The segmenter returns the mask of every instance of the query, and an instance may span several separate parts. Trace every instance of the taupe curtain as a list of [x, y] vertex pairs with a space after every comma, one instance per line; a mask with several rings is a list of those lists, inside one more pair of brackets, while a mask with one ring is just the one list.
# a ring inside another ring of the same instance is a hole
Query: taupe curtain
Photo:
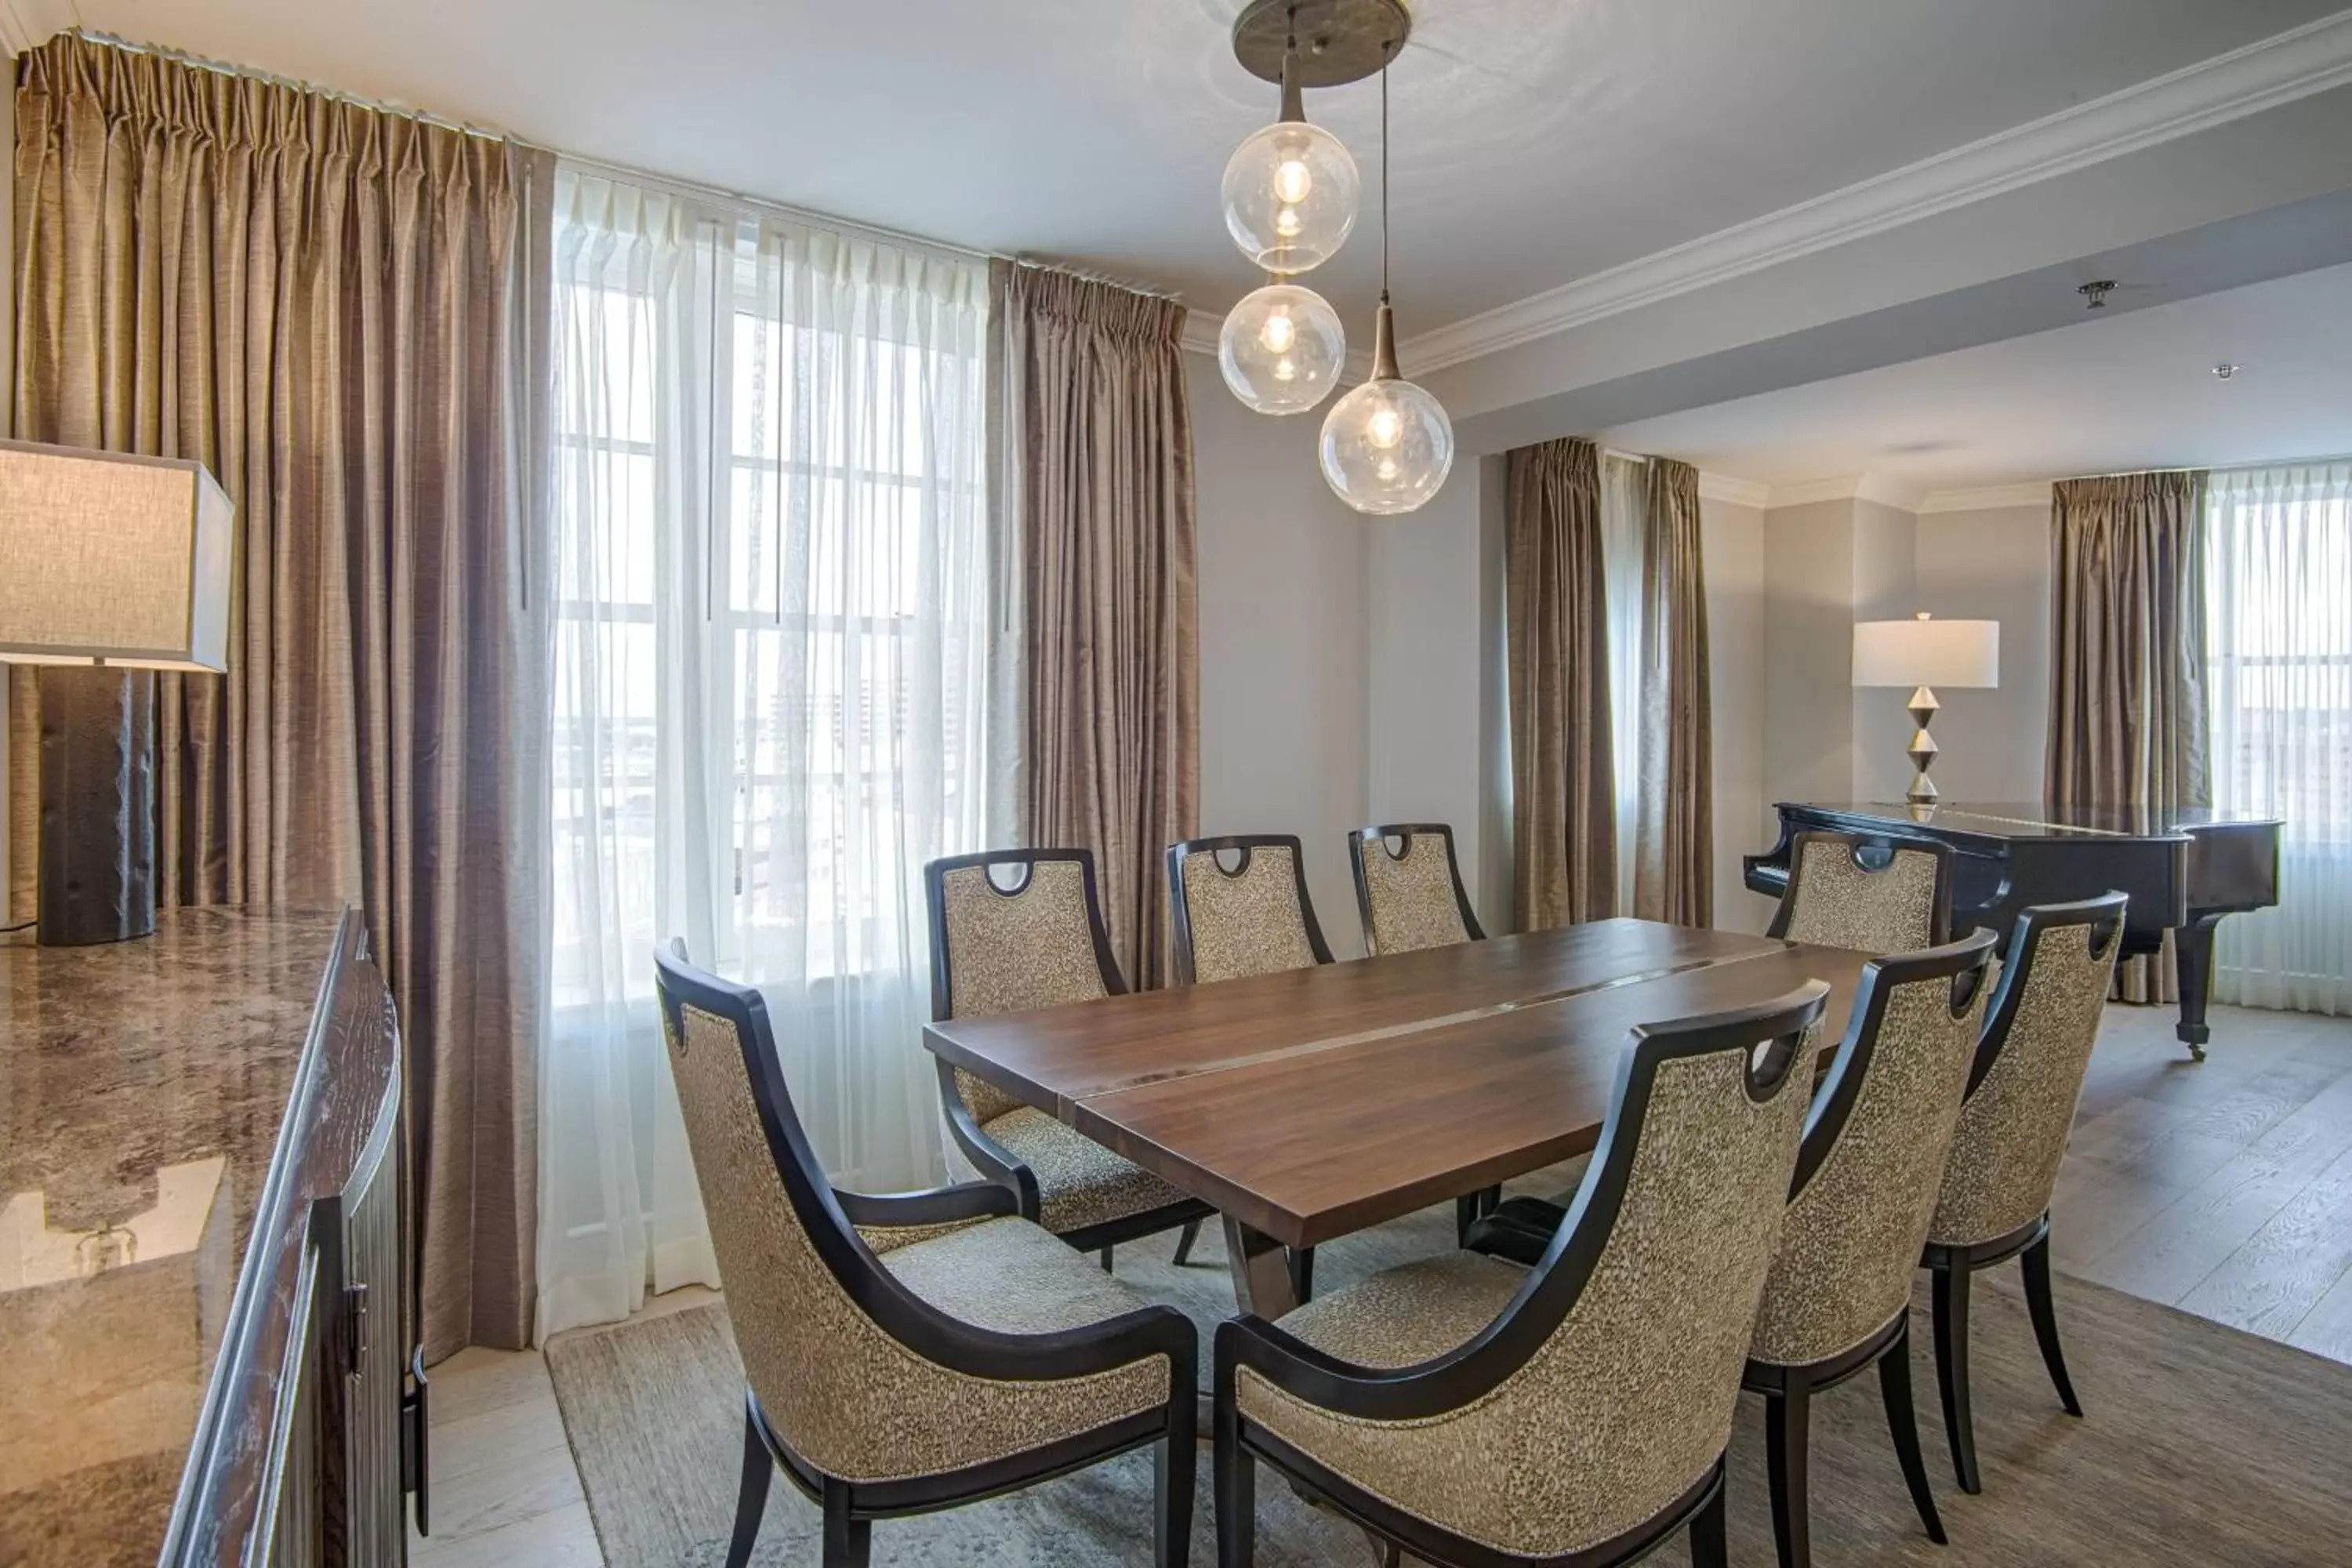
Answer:
[[992, 384], [1004, 446], [995, 484], [1007, 541], [1018, 553], [1022, 835], [1029, 845], [1089, 847], [1095, 853], [1114, 952], [1131, 985], [1160, 985], [1167, 973], [1165, 847], [1197, 833], [1199, 725], [1194, 486], [1181, 304], [1058, 272], [1000, 261], [992, 271]]
[[1697, 470], [1687, 463], [1654, 458], [1647, 465], [1642, 628], [1645, 672], [1640, 723], [1633, 915], [1705, 928], [1712, 924], [1713, 874], [1709, 654]]
[[[2044, 790], [2052, 805], [2124, 807], [2151, 823], [2168, 807], [2210, 804], [2206, 748], [2203, 509], [2206, 475], [2200, 471], [2173, 471], [2064, 481], [2054, 487], [2052, 676]], [[2130, 1001], [2171, 1001], [2178, 994], [2169, 937], [2163, 953], [2118, 964], [2118, 994]]]
[[1515, 912], [1518, 930], [1533, 931], [1612, 916], [1616, 896], [1614, 773], [1609, 693], [1609, 656], [1598, 452], [1591, 441], [1565, 438], [1510, 451], [1507, 458], [1506, 578], [1509, 721], [1514, 794]]
[[[230, 675], [158, 679], [162, 894], [167, 903], [361, 903], [376, 941], [406, 1037], [421, 1241], [422, 1333], [435, 1357], [472, 1342], [520, 1347], [530, 1329], [535, 1168], [532, 942], [523, 918], [535, 888], [526, 790], [543, 659], [528, 609], [526, 399], [515, 396], [532, 310], [516, 268], [528, 206], [544, 232], [544, 163], [509, 146], [312, 92], [67, 35], [24, 57], [16, 101], [16, 425], [24, 438], [203, 459], [237, 504], [243, 569]], [[32, 756], [38, 692], [18, 684], [14, 756]], [[19, 789], [16, 843], [31, 845]]]

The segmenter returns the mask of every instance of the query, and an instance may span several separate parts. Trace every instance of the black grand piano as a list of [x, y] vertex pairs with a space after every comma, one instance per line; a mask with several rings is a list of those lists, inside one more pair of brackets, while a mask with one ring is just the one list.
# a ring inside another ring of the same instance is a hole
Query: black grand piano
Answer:
[[2129, 895], [2123, 950], [2126, 955], [2157, 952], [2167, 930], [2175, 933], [2180, 1013], [2176, 1035], [2202, 1060], [2210, 1033], [2206, 1022], [2214, 928], [2223, 915], [2276, 905], [2281, 823], [2187, 807], [2157, 816], [2121, 808], [2053, 807], [2027, 804], [1944, 804], [1916, 808], [1899, 803], [1779, 804], [1780, 840], [1769, 852], [1744, 858], [1746, 885], [1776, 899], [1786, 890], [1793, 835], [1806, 829], [1942, 843], [1955, 852], [1952, 929], [1956, 935], [1982, 925], [1999, 932], [2005, 951], [2018, 911], [2029, 906], [2089, 898], [2115, 889]]

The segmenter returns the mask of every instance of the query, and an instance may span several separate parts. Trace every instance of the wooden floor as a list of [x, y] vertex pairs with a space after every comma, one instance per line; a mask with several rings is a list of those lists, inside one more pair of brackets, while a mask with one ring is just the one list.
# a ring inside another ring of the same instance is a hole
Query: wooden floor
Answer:
[[[2168, 1010], [2109, 1008], [2054, 1210], [2053, 1250], [2063, 1270], [2352, 1364], [2352, 1020], [2216, 1008], [2210, 1059], [2194, 1064], [2173, 1040]], [[467, 1350], [433, 1372], [433, 1537], [412, 1542], [415, 1568], [567, 1568], [603, 1563], [543, 1362], [538, 1353]], [[648, 1310], [678, 1310], [713, 1298], [693, 1289], [656, 1300]]]

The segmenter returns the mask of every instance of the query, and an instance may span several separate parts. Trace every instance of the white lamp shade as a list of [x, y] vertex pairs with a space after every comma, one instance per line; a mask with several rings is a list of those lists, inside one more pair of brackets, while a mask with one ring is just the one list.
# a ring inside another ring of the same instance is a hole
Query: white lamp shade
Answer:
[[1856, 687], [1916, 687], [1990, 688], [1998, 686], [2000, 623], [1988, 620], [1937, 620], [1922, 616], [1915, 619], [1854, 623], [1852, 684]]
[[168, 669], [224, 671], [227, 668], [236, 552], [234, 506], [201, 463], [0, 440], [0, 661], [58, 664], [103, 663]]

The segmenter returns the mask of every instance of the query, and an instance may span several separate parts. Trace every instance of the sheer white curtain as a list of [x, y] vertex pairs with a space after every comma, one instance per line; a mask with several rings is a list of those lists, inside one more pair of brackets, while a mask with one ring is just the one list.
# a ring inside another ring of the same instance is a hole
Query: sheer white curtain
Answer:
[[928, 943], [919, 876], [928, 858], [979, 847], [983, 814], [990, 581], [982, 437], [987, 272], [980, 260], [897, 247], [563, 169], [556, 194], [552, 415], [556, 670], [551, 729], [551, 1026], [541, 1069], [538, 1335], [627, 1315], [652, 1290], [718, 1280], [652, 1002], [653, 945], [680, 935], [697, 961], [759, 986], [769, 1003], [787, 1079], [817, 1152], [839, 1185], [875, 1192], [928, 1184], [943, 1173], [933, 1079], [919, 1037], [928, 1013]]
[[2352, 1013], [2352, 464], [2339, 462], [2213, 473], [2207, 501], [2210, 763], [2215, 807], [2279, 816], [2284, 822], [2278, 908], [2223, 920], [2218, 931], [2216, 994], [2221, 1001], [2332, 1014]]
[[1645, 672], [1643, 659], [1644, 552], [1647, 534], [1647, 461], [1604, 451], [1601, 457], [1601, 516], [1604, 585], [1609, 627], [1611, 712], [1617, 854], [1616, 913], [1633, 913], [1639, 832], [1639, 758]]

